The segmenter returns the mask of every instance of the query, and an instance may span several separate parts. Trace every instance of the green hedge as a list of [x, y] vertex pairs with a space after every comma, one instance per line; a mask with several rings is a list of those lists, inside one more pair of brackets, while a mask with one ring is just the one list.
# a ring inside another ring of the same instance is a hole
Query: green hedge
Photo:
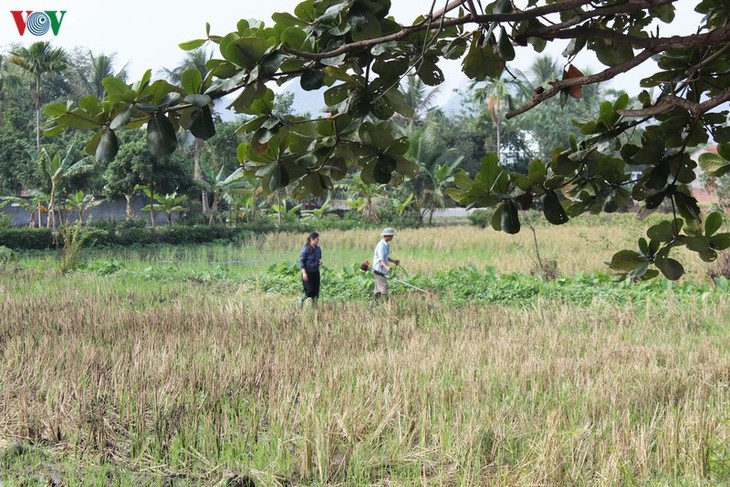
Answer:
[[4, 246], [14, 250], [22, 249], [37, 250], [49, 249], [54, 247], [53, 235], [51, 229], [43, 228], [15, 227], [17, 228], [10, 228], [0, 229], [0, 246]]
[[[249, 239], [252, 235], [286, 231], [305, 234], [314, 231], [321, 231], [332, 229], [377, 228], [373, 223], [365, 223], [355, 218], [343, 218], [329, 216], [321, 219], [284, 221], [280, 224], [274, 220], [263, 219], [257, 222], [241, 224], [235, 227], [223, 225], [189, 225], [185, 224], [161, 225], [152, 230], [144, 219], [126, 219], [118, 222], [108, 219], [88, 223], [85, 227], [86, 236], [84, 246], [91, 247], [120, 246], [139, 246], [159, 244], [181, 245], [192, 244], [199, 244], [217, 241], [239, 241]], [[38, 250], [54, 248], [53, 236], [50, 229], [42, 228], [28, 228], [13, 227], [5, 229], [0, 228], [0, 245], [15, 250]], [[392, 222], [389, 219], [388, 224], [401, 228], [413, 225], [406, 221]], [[59, 247], [63, 246], [63, 239], [59, 234]]]

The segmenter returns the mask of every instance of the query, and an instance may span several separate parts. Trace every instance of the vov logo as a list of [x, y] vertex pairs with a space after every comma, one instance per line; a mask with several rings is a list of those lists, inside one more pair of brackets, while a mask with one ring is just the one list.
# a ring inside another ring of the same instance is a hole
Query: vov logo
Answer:
[[23, 36], [27, 30], [31, 34], [35, 36], [43, 36], [50, 30], [57, 36], [64, 18], [66, 11], [47, 10], [45, 11], [10, 11], [13, 17], [20, 35]]

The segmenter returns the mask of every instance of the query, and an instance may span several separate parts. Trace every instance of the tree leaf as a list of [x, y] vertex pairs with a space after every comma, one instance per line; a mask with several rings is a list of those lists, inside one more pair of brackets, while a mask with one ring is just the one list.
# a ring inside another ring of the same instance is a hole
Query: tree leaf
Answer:
[[206, 39], [196, 39], [194, 40], [188, 41], [178, 44], [179, 47], [183, 50], [187, 51], [191, 51], [196, 49], [203, 45], [206, 41]]
[[199, 70], [196, 68], [191, 68], [184, 71], [181, 76], [180, 81], [181, 86], [187, 93], [192, 94], [196, 94], [201, 92], [203, 77]]
[[517, 234], [520, 230], [520, 225], [518, 209], [514, 201], [510, 200], [505, 201], [501, 216], [501, 226], [502, 230], [509, 234]]
[[589, 48], [594, 50], [599, 61], [605, 65], [610, 66], [615, 66], [631, 60], [634, 56], [633, 49], [627, 44], [622, 43], [595, 37], [589, 44]]
[[704, 153], [699, 156], [698, 161], [701, 168], [711, 176], [720, 177], [730, 172], [730, 163], [717, 154], [711, 153]]
[[373, 172], [373, 174], [375, 181], [381, 184], [388, 184], [392, 178], [392, 172], [396, 170], [397, 164], [396, 160], [392, 157], [386, 154], [381, 154], [377, 159]]
[[417, 74], [426, 85], [431, 86], [436, 86], [442, 83], [445, 79], [442, 70], [437, 65], [435, 59], [427, 58], [423, 58], [417, 70]]
[[132, 107], [130, 106], [123, 111], [116, 115], [110, 124], [109, 129], [115, 130], [124, 127], [131, 120], [132, 114]]
[[308, 51], [307, 46], [308, 42], [308, 36], [306, 32], [301, 28], [292, 26], [284, 30], [284, 31], [281, 35], [282, 42], [286, 44], [293, 49], [298, 50], [303, 50]]
[[515, 51], [513, 46], [504, 28], [501, 29], [499, 42], [498, 46], [499, 48], [499, 52], [503, 60], [507, 61], [511, 61], [515, 59]]
[[[647, 231], [647, 235], [649, 239], [661, 242], [669, 242], [675, 238], [675, 225], [670, 221], [663, 221], [650, 227]], [[677, 219], [677, 228], [680, 229], [681, 227], [682, 220]]]
[[105, 164], [111, 162], [115, 157], [118, 152], [119, 147], [117, 138], [113, 129], [108, 128], [103, 131], [95, 152], [95, 159], [100, 162]]
[[530, 163], [528, 169], [528, 177], [532, 183], [539, 184], [545, 183], [544, 182], [547, 174], [547, 170], [545, 164], [541, 160], [537, 159], [533, 159]]
[[334, 106], [342, 102], [347, 99], [352, 85], [345, 83], [338, 85], [334, 86], [326, 90], [323, 95], [325, 103], [329, 106]]
[[489, 78], [499, 79], [505, 67], [504, 61], [495, 53], [494, 46], [494, 40], [483, 47], [481, 45], [482, 35], [479, 31], [473, 38], [468, 52], [462, 63], [462, 70], [467, 77], [479, 81]]
[[554, 225], [558, 225], [566, 223], [569, 220], [565, 210], [561, 204], [557, 194], [555, 191], [550, 190], [545, 192], [544, 201], [544, 214], [547, 220]]
[[356, 42], [375, 38], [380, 36], [382, 31], [381, 26], [377, 18], [371, 14], [366, 13], [359, 15], [348, 15], [348, 23], [351, 28], [350, 32], [354, 41]]
[[709, 238], [709, 243], [711, 248], [715, 250], [721, 251], [730, 248], [730, 233], [719, 233], [721, 234], [716, 234]]
[[314, 91], [320, 89], [324, 84], [324, 73], [320, 70], [312, 70], [304, 72], [301, 76], [300, 81], [300, 86], [306, 91]]
[[288, 172], [282, 163], [277, 163], [272, 172], [269, 182], [269, 187], [271, 191], [275, 191], [284, 188], [289, 185], [290, 181]]
[[613, 269], [619, 271], [631, 271], [647, 263], [647, 258], [631, 250], [623, 250], [614, 254], [609, 265]]
[[730, 161], [730, 143], [725, 142], [723, 143], [719, 143], [717, 146], [717, 151], [719, 155], [727, 161]]
[[655, 263], [657, 267], [666, 278], [673, 281], [677, 280], [682, 277], [685, 271], [682, 265], [677, 260], [670, 258], [664, 259], [658, 259]]
[[696, 199], [693, 197], [677, 191], [674, 195], [674, 200], [680, 215], [688, 221], [693, 219], [699, 223], [701, 220], [701, 211]]
[[504, 205], [500, 204], [496, 209], [493, 215], [491, 220], [491, 224], [492, 228], [496, 231], [502, 231], [502, 217], [504, 210]]
[[185, 102], [198, 107], [204, 107], [208, 106], [211, 102], [211, 96], [204, 94], [189, 94], [184, 99]]
[[266, 39], [255, 37], [243, 37], [225, 45], [221, 44], [221, 52], [225, 59], [246, 69], [251, 70], [256, 66], [263, 56], [267, 48], [267, 43]]
[[190, 127], [190, 132], [196, 137], [203, 140], [206, 140], [214, 136], [216, 132], [211, 110], [209, 106], [205, 105], [198, 110], [195, 110], [192, 115], [192, 121]]
[[705, 224], [705, 236], [710, 237], [716, 233], [721, 227], [723, 222], [723, 217], [721, 213], [717, 212], [712, 212], [706, 217]]
[[177, 139], [174, 127], [165, 115], [161, 113], [155, 113], [148, 122], [147, 131], [147, 142], [149, 150], [155, 155], [164, 157], [173, 153], [177, 147]]

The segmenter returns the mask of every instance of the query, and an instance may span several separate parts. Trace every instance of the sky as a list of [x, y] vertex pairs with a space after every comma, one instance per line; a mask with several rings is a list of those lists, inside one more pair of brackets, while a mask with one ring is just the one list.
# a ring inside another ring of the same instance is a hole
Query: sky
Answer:
[[[53, 44], [70, 50], [77, 47], [88, 48], [95, 54], [116, 54], [116, 64], [120, 67], [126, 64], [130, 82], [140, 78], [146, 69], [152, 69], [153, 76], [163, 68], [173, 68], [181, 62], [186, 53], [177, 46], [182, 42], [205, 36], [205, 23], [210, 22], [212, 34], [225, 34], [234, 30], [238, 20], [254, 18], [270, 24], [273, 12], [291, 12], [300, 0], [206, 0], [202, 2], [189, 0], [124, 0], [116, 3], [99, 0], [3, 0], [0, 10], [0, 52], [5, 52], [11, 44], [29, 45], [37, 40], [50, 40]], [[27, 29], [24, 35], [19, 34], [12, 10], [39, 12], [52, 11], [66, 11], [55, 36], [50, 28], [45, 35], [35, 36]], [[419, 15], [429, 11], [433, 0], [392, 0], [391, 14], [399, 22], [408, 24]], [[445, 102], [454, 89], [465, 86], [467, 80], [460, 71], [459, 61], [440, 64], [447, 81], [442, 85], [440, 98]], [[679, 0], [679, 16], [688, 20], [682, 23], [687, 32], [671, 31], [663, 27], [662, 35], [690, 33], [697, 23], [691, 21], [696, 0]], [[619, 78], [611, 87], [625, 89], [631, 93], [638, 93], [638, 74]], [[531, 50], [518, 52], [516, 62], [510, 65], [525, 71], [537, 55]], [[576, 65], [581, 69], [596, 73], [603, 66], [588, 57], [578, 59]], [[556, 46], [549, 53], [558, 58], [562, 47]], [[437, 6], [443, 6], [447, 0], [437, 0]], [[651, 71], [643, 70], [644, 76]]]

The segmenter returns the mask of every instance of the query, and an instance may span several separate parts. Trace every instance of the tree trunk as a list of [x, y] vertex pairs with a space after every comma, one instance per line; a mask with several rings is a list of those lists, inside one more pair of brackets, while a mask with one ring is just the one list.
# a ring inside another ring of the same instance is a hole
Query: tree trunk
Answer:
[[127, 194], [125, 195], [126, 203], [126, 216], [127, 218], [131, 218], [135, 215], [134, 214], [131, 203], [132, 195]]
[[52, 231], [55, 235], [55, 197], [54, 190], [52, 187], [49, 199], [48, 213], [47, 222], [47, 228], [52, 228]]
[[153, 184], [150, 184], [150, 197], [151, 201], [150, 205], [150, 209], [151, 225], [153, 230], [156, 228], [155, 223], [155, 215], [154, 194], [154, 188]]
[[254, 188], [253, 191], [252, 195], [252, 199], [251, 222], [255, 222], [257, 217], [256, 210], [256, 205], [257, 207], [256, 200], [256, 188]]
[[210, 217], [209, 215], [209, 220], [208, 224], [209, 226], [213, 225], [214, 221], [214, 219], [218, 205], [217, 199], [217, 195], [214, 194], [214, 199], [209, 211]]
[[36, 123], [36, 149], [40, 151], [40, 118], [41, 104], [40, 87], [38, 82], [37, 84], [35, 98]]
[[[194, 179], [199, 181], [203, 179], [202, 171], [200, 165], [200, 156], [204, 142], [202, 139], [196, 138], [195, 139], [193, 148], [194, 152]], [[210, 210], [208, 203], [208, 198], [206, 190], [201, 190], [201, 194], [202, 212], [205, 213]]]
[[502, 163], [500, 147], [501, 147], [500, 132], [500, 124], [497, 124], [496, 129], [496, 145], [497, 143], [496, 151], [498, 159], [498, 161], [500, 164]]

